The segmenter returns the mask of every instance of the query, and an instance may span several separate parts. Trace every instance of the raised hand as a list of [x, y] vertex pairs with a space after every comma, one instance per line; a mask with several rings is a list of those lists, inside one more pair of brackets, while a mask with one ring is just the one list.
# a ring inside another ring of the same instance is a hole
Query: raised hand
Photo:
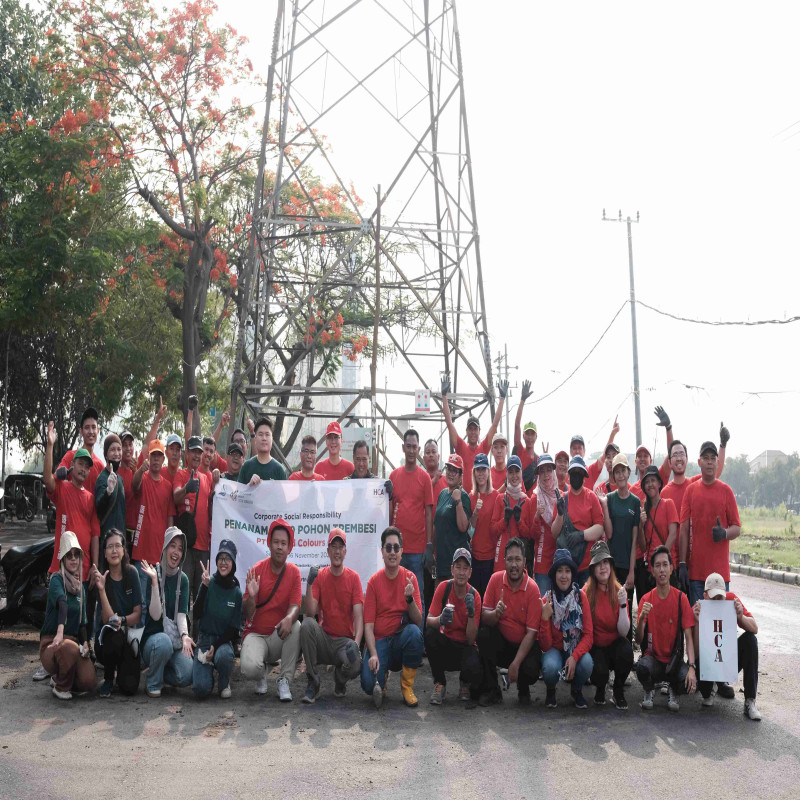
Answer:
[[716, 519], [717, 523], [712, 529], [712, 535], [714, 543], [724, 542], [727, 538], [727, 532], [724, 526], [722, 526], [719, 515]]
[[253, 598], [255, 600], [258, 596], [260, 588], [260, 576], [257, 576], [255, 570], [252, 568], [248, 570], [246, 578], [246, 587], [248, 596]]
[[556, 487], [555, 491], [556, 499], [557, 512], [559, 516], [563, 516], [566, 512], [566, 501], [564, 497]]
[[548, 591], [545, 596], [545, 599], [542, 605], [542, 619], [546, 621], [550, 619], [553, 615], [552, 592]]
[[62, 481], [67, 480], [72, 468], [67, 469], [67, 468], [63, 466], [59, 466], [55, 472], [55, 476], [56, 480]]
[[449, 377], [444, 377], [441, 382], [441, 394], [444, 398], [451, 390], [451, 381]]
[[662, 406], [655, 406], [654, 412], [657, 417], [659, 421], [656, 425], [665, 427], [667, 430], [671, 429], [671, 422], [669, 416]]
[[46, 434], [46, 445], [54, 447], [57, 440], [57, 434], [54, 428], [54, 421], [49, 421]]
[[524, 403], [532, 394], [531, 385], [531, 381], [525, 379], [522, 384], [521, 395], [521, 402]]
[[407, 581], [404, 590], [404, 594], [408, 602], [408, 598], [413, 598], [414, 593], [413, 578], [410, 573], [407, 577]]
[[721, 422], [720, 427], [720, 448], [725, 448], [730, 438], [730, 433], [728, 428], [723, 425], [725, 424]]
[[221, 423], [223, 427], [227, 426], [230, 421], [230, 410], [228, 407], [223, 413], [221, 417]]
[[620, 427], [618, 421], [618, 414], [615, 418], [615, 419], [614, 423], [612, 427], [612, 436], [616, 436], [617, 433], [619, 433]]
[[307, 580], [307, 584], [309, 587], [312, 586], [319, 573], [319, 567], [313, 564], [309, 569]]
[[199, 490], [199, 479], [196, 477], [194, 468], [192, 469], [190, 478], [187, 482], [184, 488], [186, 494], [197, 493]]
[[445, 606], [442, 610], [439, 619], [441, 626], [448, 626], [453, 623], [454, 615], [454, 609], [449, 606]]
[[497, 383], [498, 391], [500, 398], [506, 398], [508, 394], [509, 384], [509, 380], [502, 380]]
[[203, 584], [208, 587], [210, 583], [210, 574], [209, 567], [210, 561], [205, 564], [201, 561], [200, 562], [202, 573], [201, 579]]
[[93, 570], [94, 574], [94, 581], [96, 588], [101, 591], [105, 589], [106, 581], [109, 574], [109, 570], [106, 570], [102, 575], [94, 564], [90, 570], [90, 576]]
[[188, 409], [191, 411], [198, 407], [198, 399], [197, 395], [190, 395], [188, 398]]
[[246, 422], [247, 427], [250, 434], [253, 435], [255, 432], [255, 424], [253, 420], [249, 417], [247, 417]]
[[167, 406], [164, 404], [161, 396], [159, 396], [159, 408], [157, 412], [157, 417], [159, 420], [162, 419], [167, 410]]
[[115, 473], [113, 464], [108, 465], [110, 475], [108, 476], [106, 493], [109, 495], [113, 494], [117, 485], [118, 479], [118, 475]]
[[142, 560], [140, 565], [141, 569], [150, 580], [153, 581], [157, 578], [157, 572], [154, 566], [151, 566], [146, 560]]

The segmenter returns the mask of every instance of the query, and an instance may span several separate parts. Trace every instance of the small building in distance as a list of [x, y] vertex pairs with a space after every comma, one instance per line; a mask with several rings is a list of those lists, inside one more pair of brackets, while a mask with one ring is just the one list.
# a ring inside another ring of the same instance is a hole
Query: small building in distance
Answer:
[[748, 462], [751, 473], [755, 473], [762, 469], [768, 468], [776, 463], [784, 463], [788, 460], [788, 456], [783, 452], [779, 450], [766, 450]]

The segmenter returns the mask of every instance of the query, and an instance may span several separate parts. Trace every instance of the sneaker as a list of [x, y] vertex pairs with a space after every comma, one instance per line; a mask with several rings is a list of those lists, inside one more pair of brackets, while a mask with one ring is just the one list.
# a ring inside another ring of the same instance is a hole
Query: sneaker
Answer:
[[102, 698], [109, 698], [111, 695], [112, 685], [108, 680], [104, 680], [99, 690], [99, 696]]
[[478, 700], [478, 706], [487, 707], [497, 704], [502, 704], [503, 700], [502, 693], [498, 686], [486, 692], [481, 694]]
[[446, 685], [435, 683], [433, 689], [430, 699], [430, 704], [435, 705], [441, 705], [445, 697], [446, 693]]
[[728, 683], [717, 683], [717, 693], [721, 698], [726, 699], [733, 699], [735, 696], [735, 691], [733, 687]]
[[660, 687], [660, 691], [661, 695], [666, 696], [669, 694], [669, 684], [667, 683], [662, 683]]
[[255, 689], [255, 693], [258, 695], [266, 695], [267, 691], [267, 675], [265, 671], [264, 676], [256, 682]]
[[571, 691], [574, 703], [577, 708], [583, 710], [587, 709], [588, 705], [584, 697], [581, 689]]
[[644, 697], [640, 704], [640, 707], [645, 710], [649, 710], [653, 709], [653, 704], [654, 690], [644, 691]]
[[52, 689], [52, 694], [57, 698], [61, 700], [72, 700], [72, 693], [69, 691], [62, 691], [58, 690], [54, 685]]
[[462, 682], [460, 684], [458, 699], [464, 702], [469, 702], [471, 698], [471, 694], [469, 684]]
[[667, 708], [671, 711], [675, 712], [679, 711], [679, 705], [678, 701], [673, 689], [670, 687], [668, 691], [669, 697], [667, 704]]
[[597, 687], [595, 692], [594, 703], [596, 705], [606, 705], [606, 687], [604, 686], [602, 687]]
[[546, 695], [545, 706], [548, 708], [557, 708], [556, 691], [555, 686], [548, 686], [546, 690]]
[[293, 699], [290, 688], [288, 679], [284, 678], [279, 678], [278, 683], [278, 694], [280, 702], [291, 702]]
[[318, 696], [320, 689], [320, 681], [319, 677], [313, 677], [308, 674], [308, 683], [307, 688], [302, 699], [302, 703], [311, 704], [315, 703], [316, 697]]
[[36, 682], [45, 680], [51, 676], [41, 663], [40, 665], [35, 671], [32, 676], [32, 680]]
[[160, 689], [156, 689], [152, 690], [148, 688], [146, 691], [147, 696], [153, 698], [160, 698], [161, 696], [161, 691]]
[[621, 710], [628, 710], [628, 704], [626, 699], [624, 695], [624, 690], [621, 688], [615, 688], [613, 692], [613, 696], [616, 709]]
[[701, 703], [702, 707], [713, 707], [713, 694], [710, 693], [708, 697], [703, 696]]
[[228, 686], [220, 690], [219, 695], [221, 699], [230, 699], [232, 695], [231, 688]]
[[744, 709], [744, 713], [750, 720], [759, 721], [763, 718], [756, 706], [756, 700], [751, 698], [745, 700]]
[[382, 705], [385, 694], [385, 688], [384, 690], [376, 680], [373, 688], [372, 693], [373, 702], [376, 708], [376, 709], [380, 709]]

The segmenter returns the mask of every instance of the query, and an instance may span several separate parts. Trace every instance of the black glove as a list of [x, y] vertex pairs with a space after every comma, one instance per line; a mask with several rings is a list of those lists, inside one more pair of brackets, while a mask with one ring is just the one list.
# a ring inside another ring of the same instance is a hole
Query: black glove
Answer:
[[314, 581], [317, 577], [319, 573], [319, 567], [315, 566], [311, 566], [308, 573], [307, 580], [307, 585], [312, 586]]
[[730, 433], [727, 427], [721, 422], [720, 433], [720, 449], [725, 448], [730, 438]]
[[474, 595], [471, 591], [467, 591], [464, 601], [466, 606], [468, 618], [473, 618], [475, 613], [475, 599]]
[[718, 543], [727, 540], [727, 533], [726, 529], [722, 525], [719, 516], [717, 516], [717, 525], [712, 528], [712, 532], [713, 542]]
[[557, 487], [555, 491], [556, 497], [556, 502], [557, 512], [559, 516], [563, 516], [566, 511], [566, 502], [564, 496], [560, 493]]
[[506, 398], [508, 393], [509, 384], [508, 380], [502, 380], [498, 382], [498, 390], [500, 398]]
[[671, 430], [672, 425], [669, 416], [662, 406], [656, 406], [654, 412], [659, 419], [658, 426], [662, 426], [666, 428], [666, 430]]
[[424, 555], [424, 561], [423, 559], [424, 568], [430, 570], [435, 566], [434, 547], [432, 542], [427, 543]]
[[68, 480], [69, 472], [71, 471], [71, 467], [69, 470], [63, 466], [59, 466], [55, 472], [55, 478], [60, 481]]
[[449, 377], [444, 377], [441, 382], [441, 393], [443, 397], [449, 393], [451, 389], [451, 381]]
[[199, 479], [195, 477], [195, 472], [196, 471], [192, 470], [190, 479], [185, 486], [185, 494], [195, 493], [199, 492]]
[[504, 519], [507, 525], [508, 524], [513, 514], [513, 509], [511, 508], [509, 498], [506, 493], [504, 500], [505, 505], [504, 512]]
[[520, 503], [514, 507], [513, 511], [513, 515], [516, 522], [519, 523], [521, 518], [522, 507], [522, 503]]
[[446, 606], [442, 610], [440, 617], [440, 625], [445, 626], [449, 626], [453, 622], [454, 614], [454, 609]]
[[531, 381], [525, 380], [522, 384], [521, 398], [521, 402], [525, 402], [532, 394], [531, 385]]
[[680, 562], [678, 569], [678, 580], [681, 587], [684, 592], [688, 595], [689, 589], [689, 581], [688, 568], [685, 562]]
[[393, 495], [393, 484], [391, 480], [387, 479], [384, 484], [385, 492], [389, 500], [391, 500]]

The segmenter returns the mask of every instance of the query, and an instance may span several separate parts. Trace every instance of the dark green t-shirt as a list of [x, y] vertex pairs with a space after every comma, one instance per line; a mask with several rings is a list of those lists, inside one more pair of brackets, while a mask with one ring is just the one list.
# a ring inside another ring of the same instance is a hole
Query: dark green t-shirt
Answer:
[[[141, 584], [138, 572], [135, 567], [128, 565], [128, 586], [126, 590], [124, 580], [114, 581], [110, 575], [106, 578], [105, 592], [112, 609], [118, 616], [128, 616], [132, 614], [136, 606], [142, 605]], [[102, 624], [102, 605], [98, 596], [95, 625], [97, 631]]]
[[[453, 554], [460, 546], [469, 549], [469, 538], [466, 531], [462, 533], [457, 526], [456, 508], [450, 489], [443, 489], [438, 498], [434, 518], [434, 534], [435, 540], [437, 577], [449, 577], [451, 573], [451, 565]], [[461, 504], [468, 519], [471, 514], [471, 503], [468, 493], [461, 489]]]
[[616, 490], [607, 495], [608, 510], [613, 530], [613, 535], [609, 543], [609, 548], [617, 568], [629, 569], [631, 550], [635, 545], [633, 538], [633, 529], [640, 525], [641, 502], [637, 496], [631, 493], [623, 500]]
[[242, 590], [237, 584], [226, 590], [222, 587], [212, 578], [207, 589], [205, 599], [205, 608], [203, 616], [199, 618], [199, 630], [201, 635], [209, 636], [212, 642], [222, 635], [228, 627], [240, 627], [242, 620]]
[[287, 476], [283, 466], [274, 458], [265, 464], [260, 463], [256, 455], [244, 462], [238, 476], [238, 482], [245, 484], [249, 484], [250, 480], [255, 473], [263, 480], [286, 480]]
[[142, 646], [152, 634], [163, 632], [163, 613], [177, 622], [177, 615], [175, 611], [175, 602], [178, 576], [181, 581], [179, 606], [177, 612], [188, 615], [189, 605], [189, 581], [186, 573], [180, 572], [180, 574], [166, 578], [164, 592], [166, 597], [162, 599], [162, 617], [155, 621], [150, 617], [149, 608], [153, 587], [152, 581], [148, 580], [145, 601], [145, 628], [142, 638]]
[[53, 636], [57, 633], [58, 625], [58, 601], [60, 597], [66, 596], [68, 613], [64, 628], [64, 636], [77, 638], [80, 626], [87, 624], [85, 588], [81, 589], [83, 601], [82, 606], [83, 612], [80, 620], [81, 598], [75, 595], [66, 592], [61, 573], [54, 573], [51, 578], [49, 585], [44, 623], [41, 630], [41, 636], [49, 635]]

